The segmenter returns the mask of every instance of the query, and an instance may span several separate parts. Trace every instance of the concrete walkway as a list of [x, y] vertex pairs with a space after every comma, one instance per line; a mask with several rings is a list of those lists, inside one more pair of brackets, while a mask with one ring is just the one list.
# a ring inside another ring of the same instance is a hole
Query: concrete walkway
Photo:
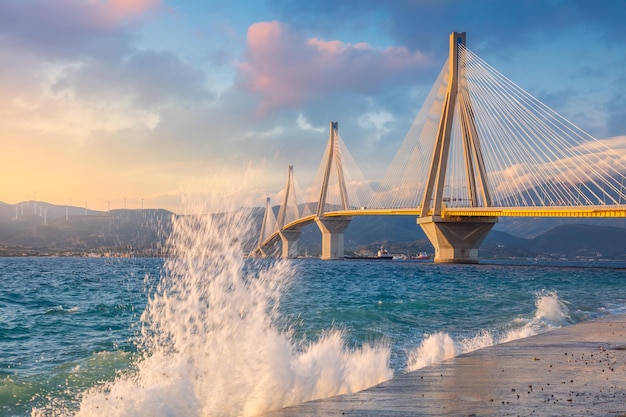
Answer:
[[299, 416], [566, 416], [597, 416], [626, 417], [626, 315], [617, 315], [555, 330], [535, 336], [475, 351], [435, 365], [402, 375], [362, 392], [306, 403], [267, 414], [272, 417]]

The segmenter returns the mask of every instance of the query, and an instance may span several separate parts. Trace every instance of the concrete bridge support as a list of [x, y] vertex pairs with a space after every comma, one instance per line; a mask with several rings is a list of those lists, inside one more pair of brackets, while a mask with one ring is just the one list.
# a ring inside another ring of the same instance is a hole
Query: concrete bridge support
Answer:
[[422, 228], [435, 248], [435, 252], [434, 263], [457, 263], [474, 264], [479, 262], [478, 257], [478, 248], [488, 233], [497, 222], [497, 218], [493, 217], [474, 217], [447, 219], [438, 216], [430, 216], [422, 218], [418, 218], [417, 222]]
[[351, 217], [328, 217], [322, 218], [318, 217], [315, 220], [322, 234], [322, 248], [321, 259], [325, 260], [344, 259], [344, 233], [349, 224], [352, 219]]
[[295, 258], [298, 256], [298, 252], [297, 241], [300, 236], [302, 232], [299, 230], [283, 230], [279, 232], [282, 243], [282, 259]]

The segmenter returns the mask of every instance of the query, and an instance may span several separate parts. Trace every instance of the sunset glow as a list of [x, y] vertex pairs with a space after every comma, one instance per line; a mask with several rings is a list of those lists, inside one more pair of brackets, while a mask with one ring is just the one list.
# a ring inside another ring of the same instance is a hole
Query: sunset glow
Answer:
[[626, 82], [623, 70], [626, 51], [620, 41], [626, 4], [607, 0], [598, 2], [482, 2], [482, 7], [471, 7], [464, 2], [394, 2], [390, 4], [319, 1], [307, 6], [269, 2], [203, 2], [156, 0], [30, 0], [0, 2], [0, 183], [0, 202], [13, 204], [29, 200], [89, 207], [98, 210], [113, 208], [164, 208], [179, 212], [181, 191], [189, 184], [209, 177], [217, 192], [233, 193], [231, 178], [246, 178], [238, 191], [241, 204], [263, 206], [267, 195], [275, 199], [284, 185], [287, 165], [292, 165], [303, 190], [314, 180], [328, 137], [328, 121], [338, 119], [343, 139], [368, 178], [379, 176], [392, 159], [447, 56], [447, 35], [452, 31], [467, 31], [469, 46], [508, 77], [598, 139], [608, 138], [620, 148], [626, 131]]

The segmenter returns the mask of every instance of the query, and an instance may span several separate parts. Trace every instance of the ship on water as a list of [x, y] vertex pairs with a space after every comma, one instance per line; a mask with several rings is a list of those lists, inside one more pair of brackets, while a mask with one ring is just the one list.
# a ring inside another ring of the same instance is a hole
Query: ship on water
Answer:
[[381, 246], [376, 255], [366, 256], [361, 256], [357, 255], [353, 256], [344, 256], [344, 259], [371, 260], [391, 260], [394, 258], [393, 255], [389, 254], [387, 250], [382, 246]]

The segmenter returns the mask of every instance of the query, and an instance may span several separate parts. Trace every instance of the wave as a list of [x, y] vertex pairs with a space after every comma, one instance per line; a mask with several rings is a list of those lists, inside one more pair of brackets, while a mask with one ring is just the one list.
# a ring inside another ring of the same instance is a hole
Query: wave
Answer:
[[46, 314], [57, 314], [62, 313], [60, 314], [67, 313], [71, 313], [78, 312], [79, 309], [78, 306], [67, 308], [66, 308], [61, 305], [57, 306], [55, 306], [47, 309], [45, 313]]
[[536, 308], [534, 316], [530, 318], [516, 318], [509, 324], [508, 328], [498, 334], [489, 330], [483, 330], [471, 338], [461, 338], [455, 341], [447, 332], [440, 332], [425, 335], [419, 347], [408, 352], [407, 371], [412, 371], [453, 358], [461, 354], [470, 352], [497, 344], [532, 336], [548, 330], [572, 323], [570, 313], [566, 302], [560, 300], [556, 292], [541, 292], [536, 294], [535, 304]]
[[173, 254], [165, 263], [160, 282], [149, 295], [149, 301], [141, 319], [142, 327], [138, 345], [140, 358], [134, 365], [135, 370], [84, 392], [77, 416], [202, 416], [255, 415], [311, 400], [359, 391], [392, 378], [393, 370], [388, 366], [392, 348], [384, 343], [348, 349], [343, 332], [336, 330], [329, 331], [317, 340], [304, 345], [292, 341], [289, 331], [280, 330], [278, 312], [281, 295], [295, 275], [294, 264], [283, 261], [259, 262], [256, 268], [244, 268], [243, 243], [251, 229], [251, 220], [248, 215], [235, 212], [219, 216], [203, 215], [174, 218], [169, 244]]

